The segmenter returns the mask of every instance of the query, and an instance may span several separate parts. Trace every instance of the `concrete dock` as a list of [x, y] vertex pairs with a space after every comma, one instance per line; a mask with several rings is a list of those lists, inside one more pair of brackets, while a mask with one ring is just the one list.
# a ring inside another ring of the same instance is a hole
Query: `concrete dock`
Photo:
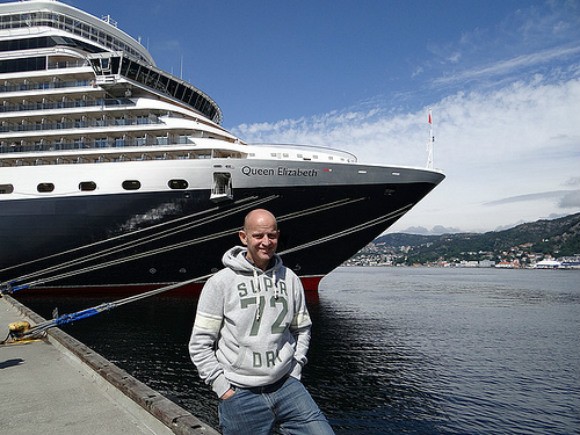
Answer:
[[[44, 340], [25, 344], [15, 344], [0, 346], [0, 435], [73, 434], [110, 435], [114, 434], [133, 435], [172, 435], [219, 435], [216, 431], [187, 411], [136, 379], [58, 328], [52, 328]], [[8, 324], [20, 320], [27, 320], [33, 325], [45, 320], [9, 296], [5, 296], [0, 299], [0, 341], [8, 337]]]

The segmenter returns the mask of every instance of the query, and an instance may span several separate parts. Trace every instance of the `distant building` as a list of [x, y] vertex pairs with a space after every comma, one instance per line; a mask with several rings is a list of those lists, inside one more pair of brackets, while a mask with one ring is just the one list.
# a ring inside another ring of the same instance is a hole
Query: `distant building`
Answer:
[[478, 267], [483, 268], [490, 268], [495, 266], [495, 262], [490, 260], [480, 260], [478, 263]]
[[537, 263], [536, 262], [535, 268], [538, 269], [556, 269], [560, 267], [561, 265], [560, 261], [559, 261], [552, 259], [545, 259], [541, 261]]
[[513, 262], [505, 261], [500, 261], [495, 266], [495, 268], [514, 269], [514, 264]]

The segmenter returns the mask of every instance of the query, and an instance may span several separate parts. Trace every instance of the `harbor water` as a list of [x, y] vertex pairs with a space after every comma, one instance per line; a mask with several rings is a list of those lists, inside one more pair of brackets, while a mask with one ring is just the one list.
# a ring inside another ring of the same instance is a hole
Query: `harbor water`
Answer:
[[[318, 300], [309, 301], [309, 307], [314, 325], [309, 360], [303, 380], [339, 434], [580, 434], [580, 275], [579, 271], [409, 268], [353, 268], [337, 269], [322, 281]], [[217, 428], [217, 401], [210, 389], [199, 380], [186, 352], [197, 300], [185, 297], [154, 297], [67, 326], [63, 329], [206, 422]], [[19, 299], [46, 318], [56, 305], [63, 314], [105, 302], [105, 298], [56, 298], [22, 295]]]

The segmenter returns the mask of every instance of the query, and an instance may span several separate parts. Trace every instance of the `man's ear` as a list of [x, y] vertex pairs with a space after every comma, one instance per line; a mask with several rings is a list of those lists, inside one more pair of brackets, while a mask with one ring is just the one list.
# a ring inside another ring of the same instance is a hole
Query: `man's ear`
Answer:
[[240, 239], [243, 244], [243, 245], [247, 246], [247, 235], [244, 230], [240, 230], [238, 234]]

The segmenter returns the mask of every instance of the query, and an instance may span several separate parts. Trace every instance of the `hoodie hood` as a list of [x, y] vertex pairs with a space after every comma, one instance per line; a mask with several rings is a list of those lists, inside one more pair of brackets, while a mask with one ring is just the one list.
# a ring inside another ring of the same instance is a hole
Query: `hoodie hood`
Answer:
[[275, 254], [271, 261], [268, 269], [264, 271], [253, 264], [246, 258], [247, 248], [240, 246], [236, 246], [226, 251], [222, 258], [223, 265], [241, 274], [258, 275], [260, 274], [275, 275], [278, 270], [282, 267], [282, 258], [277, 254]]

